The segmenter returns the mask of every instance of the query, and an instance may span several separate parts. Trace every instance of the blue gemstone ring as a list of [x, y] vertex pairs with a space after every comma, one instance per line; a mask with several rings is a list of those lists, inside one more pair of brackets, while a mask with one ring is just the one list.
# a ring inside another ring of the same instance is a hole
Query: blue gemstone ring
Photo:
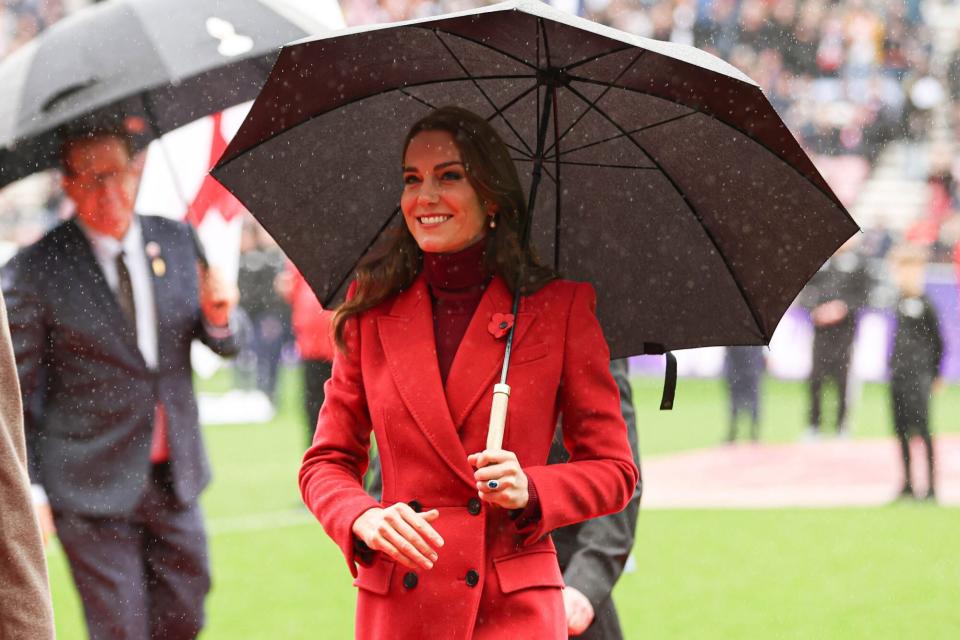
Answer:
[[498, 480], [489, 480], [487, 483], [488, 488], [492, 490], [496, 490], [499, 486], [499, 484]]

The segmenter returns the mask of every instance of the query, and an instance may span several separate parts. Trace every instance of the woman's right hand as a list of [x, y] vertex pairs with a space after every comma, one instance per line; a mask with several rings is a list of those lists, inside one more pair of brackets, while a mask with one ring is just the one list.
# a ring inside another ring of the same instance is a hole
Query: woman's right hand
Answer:
[[444, 541], [429, 523], [435, 521], [439, 516], [439, 511], [435, 509], [418, 514], [406, 503], [399, 502], [385, 508], [372, 508], [366, 511], [355, 520], [352, 529], [353, 533], [370, 548], [384, 553], [399, 563], [411, 569], [431, 569], [438, 558], [437, 549], [443, 546]]

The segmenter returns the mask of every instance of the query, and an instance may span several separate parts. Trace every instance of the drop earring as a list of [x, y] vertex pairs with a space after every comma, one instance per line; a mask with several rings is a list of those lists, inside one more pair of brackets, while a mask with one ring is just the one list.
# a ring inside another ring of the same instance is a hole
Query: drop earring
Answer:
[[491, 216], [491, 218], [489, 224], [490, 229], [495, 229], [496, 225], [496, 221], [494, 216]]

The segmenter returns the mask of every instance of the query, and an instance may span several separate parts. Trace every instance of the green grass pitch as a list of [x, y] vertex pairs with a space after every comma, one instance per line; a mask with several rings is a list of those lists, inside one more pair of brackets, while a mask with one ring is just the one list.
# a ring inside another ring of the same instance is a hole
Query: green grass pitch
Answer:
[[[874, 509], [666, 510], [641, 512], [635, 551], [636, 570], [622, 579], [614, 594], [628, 638], [799, 638], [955, 638], [960, 625], [960, 512], [954, 508], [907, 504]], [[280, 413], [270, 424], [206, 427], [205, 432], [216, 478], [202, 501], [209, 522], [213, 581], [204, 640], [352, 638], [354, 593], [343, 557], [300, 505], [296, 484], [297, 467], [304, 445], [297, 376], [286, 371]], [[674, 412], [658, 412], [660, 381], [637, 378], [634, 389], [644, 457], [717, 444], [725, 435], [725, 399], [720, 381], [680, 380]], [[804, 428], [805, 392], [802, 384], [768, 381], [764, 390], [763, 441], [794, 441]], [[53, 543], [48, 553], [59, 639], [85, 639], [80, 608], [61, 550]], [[884, 437], [890, 433], [886, 389], [880, 385], [866, 385], [855, 411], [855, 437]], [[939, 432], [960, 431], [960, 387], [953, 386], [935, 398], [934, 422]], [[222, 387], [228, 382], [222, 377], [202, 384], [206, 389]]]

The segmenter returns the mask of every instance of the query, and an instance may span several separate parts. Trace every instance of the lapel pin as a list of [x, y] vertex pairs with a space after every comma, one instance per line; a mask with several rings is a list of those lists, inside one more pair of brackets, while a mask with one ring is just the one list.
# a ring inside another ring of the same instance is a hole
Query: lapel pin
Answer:
[[166, 265], [161, 256], [161, 248], [159, 244], [153, 240], [145, 244], [145, 253], [150, 258], [152, 271], [156, 277], [163, 277], [166, 272]]

